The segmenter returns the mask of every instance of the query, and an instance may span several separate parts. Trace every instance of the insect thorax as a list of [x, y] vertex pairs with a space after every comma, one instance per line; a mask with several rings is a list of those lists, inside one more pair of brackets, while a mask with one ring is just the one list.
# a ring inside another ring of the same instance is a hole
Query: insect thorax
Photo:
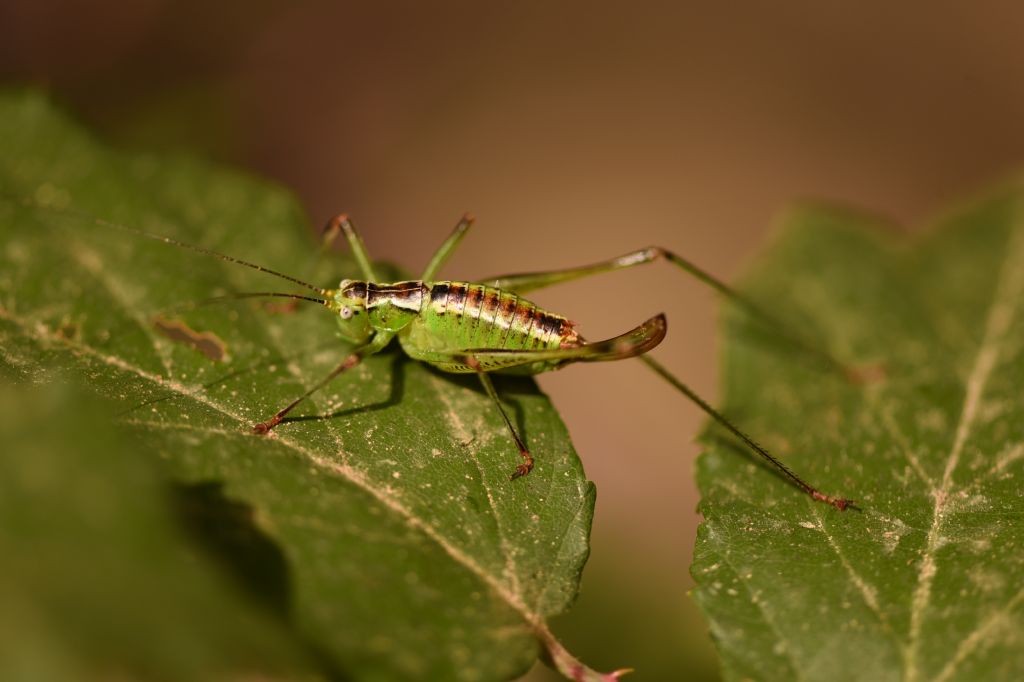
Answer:
[[421, 281], [406, 281], [389, 284], [381, 284], [357, 280], [343, 280], [336, 291], [333, 302], [338, 314], [338, 322], [343, 336], [358, 342], [365, 342], [373, 331], [397, 332], [408, 325], [419, 313], [428, 290]]

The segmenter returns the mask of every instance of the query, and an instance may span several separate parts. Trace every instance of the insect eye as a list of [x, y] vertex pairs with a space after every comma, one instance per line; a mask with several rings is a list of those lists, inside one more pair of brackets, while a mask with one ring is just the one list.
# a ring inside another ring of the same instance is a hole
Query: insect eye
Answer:
[[352, 309], [346, 306], [343, 306], [340, 311], [340, 317], [346, 320], [350, 319], [353, 315]]

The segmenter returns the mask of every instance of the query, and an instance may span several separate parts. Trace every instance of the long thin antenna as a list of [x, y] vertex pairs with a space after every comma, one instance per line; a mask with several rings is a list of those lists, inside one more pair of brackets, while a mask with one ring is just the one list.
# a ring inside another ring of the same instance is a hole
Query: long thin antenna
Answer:
[[196, 305], [214, 304], [231, 300], [268, 297], [277, 297], [317, 303], [330, 308], [330, 303], [322, 299], [295, 294], [276, 292], [242, 292], [240, 293], [223, 295], [206, 298], [196, 302]]
[[331, 308], [330, 302], [322, 299], [295, 294], [276, 292], [240, 292], [240, 293], [221, 295], [193, 301], [187, 301], [161, 310], [166, 313], [189, 311], [203, 306], [220, 304], [235, 300], [269, 297], [276, 297], [294, 300], [313, 302]]
[[168, 237], [147, 232], [72, 209], [53, 207], [27, 200], [21, 200], [23, 204], [62, 215], [70, 215], [102, 226], [120, 230], [126, 232], [195, 252], [256, 270], [302, 286], [322, 295], [328, 295], [328, 291], [293, 277], [268, 268], [209, 249]]
[[840, 510], [844, 510], [854, 504], [853, 500], [835, 497], [825, 494], [809, 484], [778, 459], [741, 430], [687, 386], [680, 381], [659, 363], [646, 355], [638, 357], [715, 420], [741, 440], [751, 449], [770, 463], [815, 500], [824, 502]]
[[91, 217], [92, 221], [97, 224], [128, 232], [154, 240], [166, 243], [177, 247], [213, 257], [228, 262], [236, 264], [289, 281], [326, 296], [327, 291], [306, 282], [263, 266], [230, 256], [202, 247], [177, 240], [166, 236], [153, 234], [132, 228], [97, 217]]

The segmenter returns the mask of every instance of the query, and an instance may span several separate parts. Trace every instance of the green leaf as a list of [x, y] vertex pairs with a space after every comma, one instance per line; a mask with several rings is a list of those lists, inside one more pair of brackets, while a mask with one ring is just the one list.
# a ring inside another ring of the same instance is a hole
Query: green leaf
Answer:
[[86, 679], [224, 679], [229, 675], [301, 673], [304, 656], [269, 613], [245, 600], [210, 560], [194, 552], [166, 507], [170, 492], [162, 481], [157, 460], [138, 456], [140, 443], [114, 430], [91, 397], [56, 386], [16, 390], [0, 385], [0, 443], [0, 557], [0, 678], [7, 680]]
[[849, 366], [866, 370], [857, 381], [828, 372], [772, 345], [770, 333], [730, 314], [725, 366], [726, 410], [809, 481], [825, 491], [856, 499], [860, 509], [841, 512], [815, 502], [722, 439], [712, 439], [698, 465], [703, 515], [692, 572], [699, 584], [695, 596], [709, 618], [728, 680], [1014, 680], [1024, 678], [1024, 536], [1021, 476], [1024, 472], [1024, 261], [1024, 187], [1016, 182], [954, 212], [916, 239], [900, 238], [869, 219], [837, 210], [808, 206], [788, 216], [779, 239], [743, 284], [743, 291]]
[[[84, 378], [95, 392], [119, 403], [117, 420], [184, 483], [221, 482], [224, 500], [249, 506], [257, 528], [279, 546], [287, 565], [288, 611], [296, 637], [313, 645], [329, 665], [359, 679], [497, 679], [515, 676], [533, 664], [543, 643], [564, 672], [578, 665], [554, 640], [544, 621], [571, 606], [586, 557], [595, 495], [559, 418], [532, 381], [500, 381], [498, 386], [538, 460], [533, 474], [513, 482], [508, 479], [519, 458], [500, 417], [473, 378], [454, 378], [409, 361], [395, 349], [369, 359], [294, 413], [309, 419], [286, 422], [267, 438], [251, 435], [250, 425], [268, 417], [333, 368], [347, 351], [329, 314], [314, 304], [289, 314], [250, 300], [173, 312], [175, 306], [234, 291], [296, 291], [288, 282], [110, 227], [93, 216], [194, 243], [326, 285], [354, 272], [350, 261], [332, 256], [311, 270], [315, 249], [295, 200], [268, 184], [186, 158], [135, 155], [107, 150], [54, 112], [43, 99], [29, 95], [0, 99], [0, 136], [8, 145], [0, 163], [2, 244], [0, 252], [0, 373], [23, 382], [41, 382], [58, 367]], [[168, 335], [206, 334], [207, 346], [224, 348], [219, 361]]]

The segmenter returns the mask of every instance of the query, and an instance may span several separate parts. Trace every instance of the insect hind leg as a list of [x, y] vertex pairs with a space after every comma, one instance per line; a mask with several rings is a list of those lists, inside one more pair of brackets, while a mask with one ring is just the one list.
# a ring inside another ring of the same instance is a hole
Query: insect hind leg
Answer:
[[851, 507], [856, 508], [853, 500], [828, 495], [808, 483], [791, 469], [743, 431], [659, 363], [645, 354], [638, 358], [695, 404], [719, 424], [739, 439], [752, 451], [767, 461], [794, 484], [813, 499], [830, 505], [841, 511]]
[[650, 246], [613, 258], [588, 265], [552, 271], [504, 275], [480, 280], [497, 288], [518, 293], [524, 293], [561, 283], [599, 274], [648, 264], [661, 260], [666, 261], [717, 292], [774, 333], [782, 341], [848, 380], [858, 380], [861, 372], [842, 363], [825, 349], [813, 344], [772, 315], [725, 283], [694, 263], [665, 248], [657, 246]]

